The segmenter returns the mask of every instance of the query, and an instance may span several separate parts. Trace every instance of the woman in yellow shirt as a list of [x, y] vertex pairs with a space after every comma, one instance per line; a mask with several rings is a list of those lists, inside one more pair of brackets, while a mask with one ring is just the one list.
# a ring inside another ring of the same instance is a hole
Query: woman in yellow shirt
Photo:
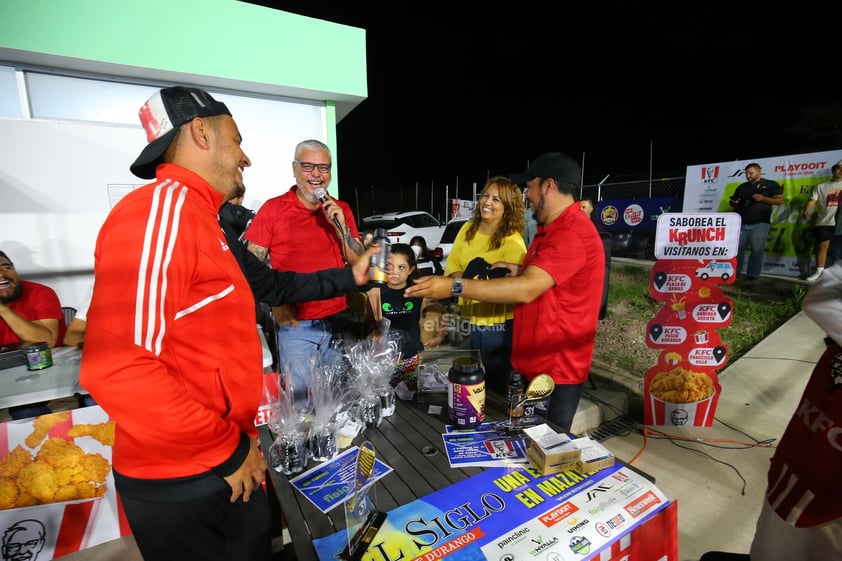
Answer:
[[[489, 266], [499, 261], [521, 264], [526, 252], [526, 246], [522, 234], [525, 224], [523, 197], [519, 187], [506, 177], [497, 176], [489, 179], [484, 186], [473, 212], [472, 218], [465, 223], [457, 235], [446, 263], [445, 276], [472, 278], [488, 278], [509, 273], [504, 267], [490, 270]], [[486, 373], [486, 388], [503, 394], [511, 369], [512, 325], [514, 306], [510, 304], [496, 304], [461, 298], [459, 303], [463, 323], [456, 328], [466, 324], [469, 330], [471, 348], [480, 350], [481, 360]]]

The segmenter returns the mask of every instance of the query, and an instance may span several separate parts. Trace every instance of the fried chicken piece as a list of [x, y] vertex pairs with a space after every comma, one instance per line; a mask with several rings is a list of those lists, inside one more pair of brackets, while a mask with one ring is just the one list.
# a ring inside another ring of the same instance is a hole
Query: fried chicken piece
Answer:
[[0, 510], [13, 508], [17, 507], [18, 491], [18, 486], [16, 480], [11, 478], [0, 478]]
[[114, 421], [108, 421], [104, 423], [94, 424], [77, 424], [71, 427], [68, 432], [68, 436], [75, 438], [83, 436], [90, 436], [106, 446], [113, 446], [114, 441], [115, 427]]
[[104, 483], [111, 469], [110, 463], [106, 458], [99, 454], [90, 453], [85, 455], [82, 462], [81, 481], [99, 484]]
[[36, 448], [44, 439], [52, 428], [58, 424], [68, 421], [71, 415], [70, 411], [65, 411], [37, 417], [33, 420], [33, 431], [25, 440], [26, 445], [32, 448]]
[[[35, 459], [35, 463], [47, 465], [52, 469], [52, 476], [56, 486], [53, 502], [101, 496], [106, 492], [104, 483], [111, 469], [109, 461], [100, 454], [86, 452], [76, 444], [60, 438], [50, 438], [43, 443]], [[33, 491], [38, 500], [42, 500], [42, 496]]]
[[59, 487], [56, 478], [55, 472], [51, 466], [42, 462], [35, 462], [25, 467], [21, 472], [18, 479], [18, 483], [19, 491], [26, 491], [40, 503], [49, 503], [55, 501], [55, 497]]
[[90, 499], [104, 496], [106, 489], [106, 485], [99, 485], [89, 482], [77, 482], [74, 487], [73, 490], [75, 494], [75, 498], [82, 499]]
[[50, 438], [44, 442], [36, 456], [36, 462], [52, 466], [57, 486], [66, 486], [83, 479], [81, 475], [85, 452], [76, 444], [60, 438]]
[[19, 444], [14, 449], [4, 456], [0, 461], [0, 478], [9, 478], [13, 479], [17, 477], [21, 470], [27, 465], [33, 461], [32, 455]]

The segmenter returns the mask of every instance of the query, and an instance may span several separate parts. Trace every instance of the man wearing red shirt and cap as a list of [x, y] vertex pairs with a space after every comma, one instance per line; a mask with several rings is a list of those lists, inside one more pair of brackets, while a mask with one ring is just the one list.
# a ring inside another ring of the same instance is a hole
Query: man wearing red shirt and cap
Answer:
[[526, 184], [526, 198], [530, 204], [538, 229], [521, 266], [498, 262], [492, 266], [509, 268], [509, 274], [505, 277], [487, 280], [424, 276], [406, 290], [407, 295], [440, 299], [457, 295], [486, 302], [515, 304], [513, 331], [512, 366], [529, 380], [540, 374], [549, 374], [556, 384], [549, 400], [547, 418], [569, 432], [591, 366], [605, 271], [605, 253], [601, 239], [592, 220], [581, 211], [575, 197], [581, 174], [578, 162], [559, 152], [541, 154], [526, 171], [510, 176], [515, 183]]

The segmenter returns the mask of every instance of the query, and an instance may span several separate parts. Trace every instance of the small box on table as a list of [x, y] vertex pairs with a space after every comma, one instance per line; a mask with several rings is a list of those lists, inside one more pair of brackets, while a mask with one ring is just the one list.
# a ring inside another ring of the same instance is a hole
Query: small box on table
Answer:
[[525, 428], [523, 432], [528, 437], [527, 456], [534, 466], [542, 475], [546, 475], [576, 468], [581, 459], [581, 449], [576, 447], [568, 435], [555, 432], [545, 423], [531, 427]]
[[587, 473], [597, 471], [614, 465], [614, 456], [607, 448], [600, 443], [586, 436], [572, 441], [573, 445], [580, 450], [581, 454], [579, 462], [579, 470]]

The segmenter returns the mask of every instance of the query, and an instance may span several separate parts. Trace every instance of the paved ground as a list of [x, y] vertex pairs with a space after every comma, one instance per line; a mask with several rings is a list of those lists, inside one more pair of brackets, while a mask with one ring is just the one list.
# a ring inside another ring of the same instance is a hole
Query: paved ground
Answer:
[[[712, 427], [642, 427], [643, 401], [637, 394], [628, 393], [629, 412], [626, 417], [632, 423], [620, 423], [620, 432], [602, 441], [617, 457], [654, 476], [658, 487], [679, 504], [679, 561], [697, 561], [705, 552], [713, 550], [747, 554], [765, 489], [766, 473], [774, 444], [783, 432], [816, 361], [824, 350], [823, 333], [804, 313], [799, 313], [738, 360], [719, 373], [721, 392]], [[592, 415], [591, 407], [599, 407], [600, 395], [615, 395], [631, 383], [622, 373], [601, 369], [596, 366], [592, 375], [597, 390], [590, 389], [583, 402], [577, 415]], [[806, 283], [798, 279], [769, 277], [782, 282]], [[610, 407], [602, 405], [607, 419], [614, 415]]]

